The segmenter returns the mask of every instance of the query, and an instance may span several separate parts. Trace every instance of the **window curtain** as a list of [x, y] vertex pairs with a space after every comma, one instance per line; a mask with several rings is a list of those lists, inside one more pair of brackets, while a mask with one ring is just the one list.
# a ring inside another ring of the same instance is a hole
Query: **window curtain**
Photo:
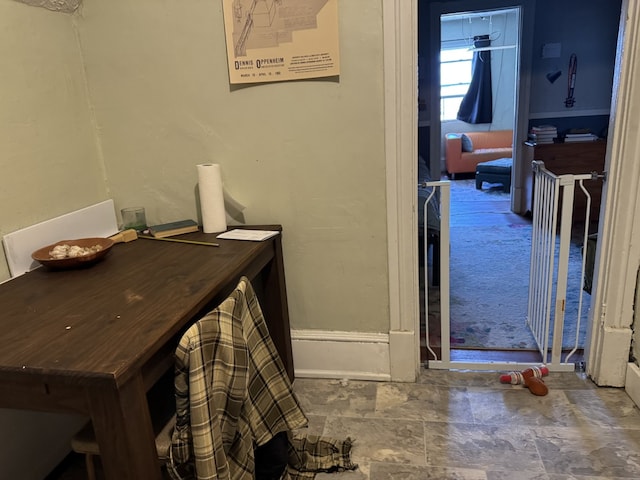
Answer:
[[[468, 90], [463, 98], [457, 115], [457, 119], [471, 124], [492, 123], [492, 92], [491, 69], [491, 51], [474, 52], [472, 62], [472, 79]], [[474, 48], [490, 47], [491, 41], [488, 35], [474, 36]]]

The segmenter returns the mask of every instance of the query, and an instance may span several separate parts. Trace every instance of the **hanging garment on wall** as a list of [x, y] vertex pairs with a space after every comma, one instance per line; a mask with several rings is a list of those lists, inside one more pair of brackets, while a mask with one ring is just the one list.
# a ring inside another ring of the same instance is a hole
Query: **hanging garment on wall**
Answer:
[[[492, 102], [491, 57], [491, 51], [488, 50], [474, 51], [472, 63], [472, 78], [469, 89], [463, 98], [457, 115], [457, 119], [471, 124], [492, 123]], [[474, 36], [474, 47], [479, 49], [491, 46], [491, 41], [488, 35]]]
[[577, 58], [576, 54], [571, 54], [569, 62], [568, 87], [568, 95], [565, 101], [565, 106], [568, 108], [572, 108], [575, 103], [574, 93], [577, 71]]

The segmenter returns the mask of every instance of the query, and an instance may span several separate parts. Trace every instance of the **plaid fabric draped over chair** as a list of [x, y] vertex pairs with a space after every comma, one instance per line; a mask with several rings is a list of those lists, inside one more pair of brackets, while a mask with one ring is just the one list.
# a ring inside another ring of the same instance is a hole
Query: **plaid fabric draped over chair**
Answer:
[[248, 279], [243, 277], [234, 291], [221, 305], [190, 327], [182, 338], [176, 351], [176, 422], [167, 470], [174, 480], [242, 479], [252, 480], [254, 476], [254, 448], [265, 444], [280, 432], [288, 432], [290, 465], [282, 478], [313, 478], [316, 472], [358, 468], [350, 460], [351, 442], [303, 435], [294, 437], [291, 432], [307, 426], [308, 421], [297, 401], [281, 360], [271, 339], [256, 296]]

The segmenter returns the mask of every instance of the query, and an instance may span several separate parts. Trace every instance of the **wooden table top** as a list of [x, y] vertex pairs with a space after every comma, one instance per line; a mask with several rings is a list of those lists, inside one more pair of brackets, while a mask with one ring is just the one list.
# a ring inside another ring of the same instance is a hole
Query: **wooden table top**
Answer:
[[[219, 243], [220, 247], [205, 246], [140, 239], [127, 243], [115, 244], [103, 260], [85, 269], [56, 271], [40, 268], [0, 285], [0, 382], [23, 381], [80, 385], [103, 383], [121, 385], [140, 369], [158, 350], [187, 328], [197, 316], [207, 312], [228, 294], [240, 275], [256, 274], [273, 256], [275, 237], [262, 242], [219, 240], [212, 234], [194, 233], [179, 237]], [[281, 230], [279, 225], [262, 227]]]

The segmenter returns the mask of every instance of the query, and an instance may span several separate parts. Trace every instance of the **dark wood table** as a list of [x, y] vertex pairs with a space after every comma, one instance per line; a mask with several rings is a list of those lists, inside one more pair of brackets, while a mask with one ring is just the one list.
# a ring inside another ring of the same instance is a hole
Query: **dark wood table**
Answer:
[[[108, 479], [161, 479], [145, 392], [173, 365], [173, 352], [182, 333], [196, 320], [219, 304], [234, 288], [242, 274], [250, 279], [261, 303], [270, 333], [292, 380], [293, 368], [287, 303], [280, 234], [263, 242], [217, 240], [213, 234], [191, 233], [179, 237], [220, 243], [220, 247], [175, 243], [141, 239], [114, 245], [106, 258], [86, 269], [56, 271], [40, 268], [0, 285], [0, 407], [53, 412], [79, 413], [91, 417], [100, 447], [103, 466]], [[281, 229], [274, 225], [255, 227], [261, 229]]]

